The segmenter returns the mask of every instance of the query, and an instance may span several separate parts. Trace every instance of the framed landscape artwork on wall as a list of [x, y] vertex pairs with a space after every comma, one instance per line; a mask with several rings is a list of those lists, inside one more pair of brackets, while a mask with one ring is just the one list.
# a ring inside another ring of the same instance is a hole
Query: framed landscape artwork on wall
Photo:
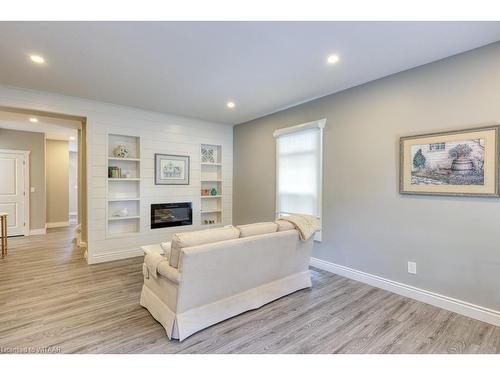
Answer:
[[400, 138], [400, 193], [407, 194], [448, 195], [473, 196], [499, 196], [498, 179], [499, 157], [499, 126], [487, 127], [406, 137]]
[[189, 185], [189, 178], [190, 160], [189, 156], [159, 154], [155, 154], [155, 185]]

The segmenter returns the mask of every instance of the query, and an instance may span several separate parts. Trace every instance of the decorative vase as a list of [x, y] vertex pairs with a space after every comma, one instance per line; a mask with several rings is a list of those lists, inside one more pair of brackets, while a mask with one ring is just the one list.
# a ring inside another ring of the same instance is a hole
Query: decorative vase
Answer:
[[122, 170], [121, 173], [121, 178], [131, 178], [131, 173], [127, 170]]
[[214, 188], [212, 188], [210, 192], [210, 193], [212, 196], [216, 196], [217, 194], [217, 190]]
[[119, 145], [113, 150], [113, 154], [115, 157], [122, 158], [127, 158], [129, 154], [129, 150], [127, 146], [125, 145]]

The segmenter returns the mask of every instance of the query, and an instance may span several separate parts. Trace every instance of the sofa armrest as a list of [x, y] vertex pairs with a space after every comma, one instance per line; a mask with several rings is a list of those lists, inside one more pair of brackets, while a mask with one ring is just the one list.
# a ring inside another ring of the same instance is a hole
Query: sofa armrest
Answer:
[[180, 275], [179, 270], [169, 265], [169, 262], [166, 260], [160, 263], [157, 267], [157, 269], [158, 273], [172, 282], [176, 284], [178, 284], [180, 279]]

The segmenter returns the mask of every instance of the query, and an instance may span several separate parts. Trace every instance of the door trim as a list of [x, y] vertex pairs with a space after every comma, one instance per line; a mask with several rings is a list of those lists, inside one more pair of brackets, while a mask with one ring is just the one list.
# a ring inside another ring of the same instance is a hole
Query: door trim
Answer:
[[1, 153], [24, 155], [25, 162], [23, 166], [24, 186], [24, 223], [25, 223], [23, 232], [24, 236], [30, 236], [30, 205], [29, 207], [30, 187], [29, 175], [30, 167], [30, 158], [29, 158], [31, 151], [23, 150], [1, 149], [0, 150]]

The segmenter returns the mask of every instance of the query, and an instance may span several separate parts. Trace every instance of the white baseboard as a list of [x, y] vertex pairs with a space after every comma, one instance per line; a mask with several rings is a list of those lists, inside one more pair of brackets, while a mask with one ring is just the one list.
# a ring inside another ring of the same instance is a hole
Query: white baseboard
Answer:
[[425, 290], [367, 273], [316, 258], [311, 258], [310, 265], [314, 267], [340, 275], [382, 289], [438, 307], [481, 321], [498, 326], [500, 326], [500, 312], [492, 309], [480, 306], [464, 301]]
[[139, 248], [131, 248], [133, 249], [128, 249], [111, 252], [108, 252], [104, 254], [91, 254], [91, 252], [87, 252], [87, 260], [88, 264], [93, 264], [106, 262], [124, 259], [141, 256], [144, 256], [144, 252]]
[[52, 228], [65, 227], [69, 226], [69, 221], [62, 221], [64, 222], [60, 222], [46, 223], [46, 227], [48, 228]]
[[46, 233], [46, 228], [40, 228], [38, 229], [31, 229], [29, 230], [29, 234], [30, 236], [35, 235], [45, 235]]

